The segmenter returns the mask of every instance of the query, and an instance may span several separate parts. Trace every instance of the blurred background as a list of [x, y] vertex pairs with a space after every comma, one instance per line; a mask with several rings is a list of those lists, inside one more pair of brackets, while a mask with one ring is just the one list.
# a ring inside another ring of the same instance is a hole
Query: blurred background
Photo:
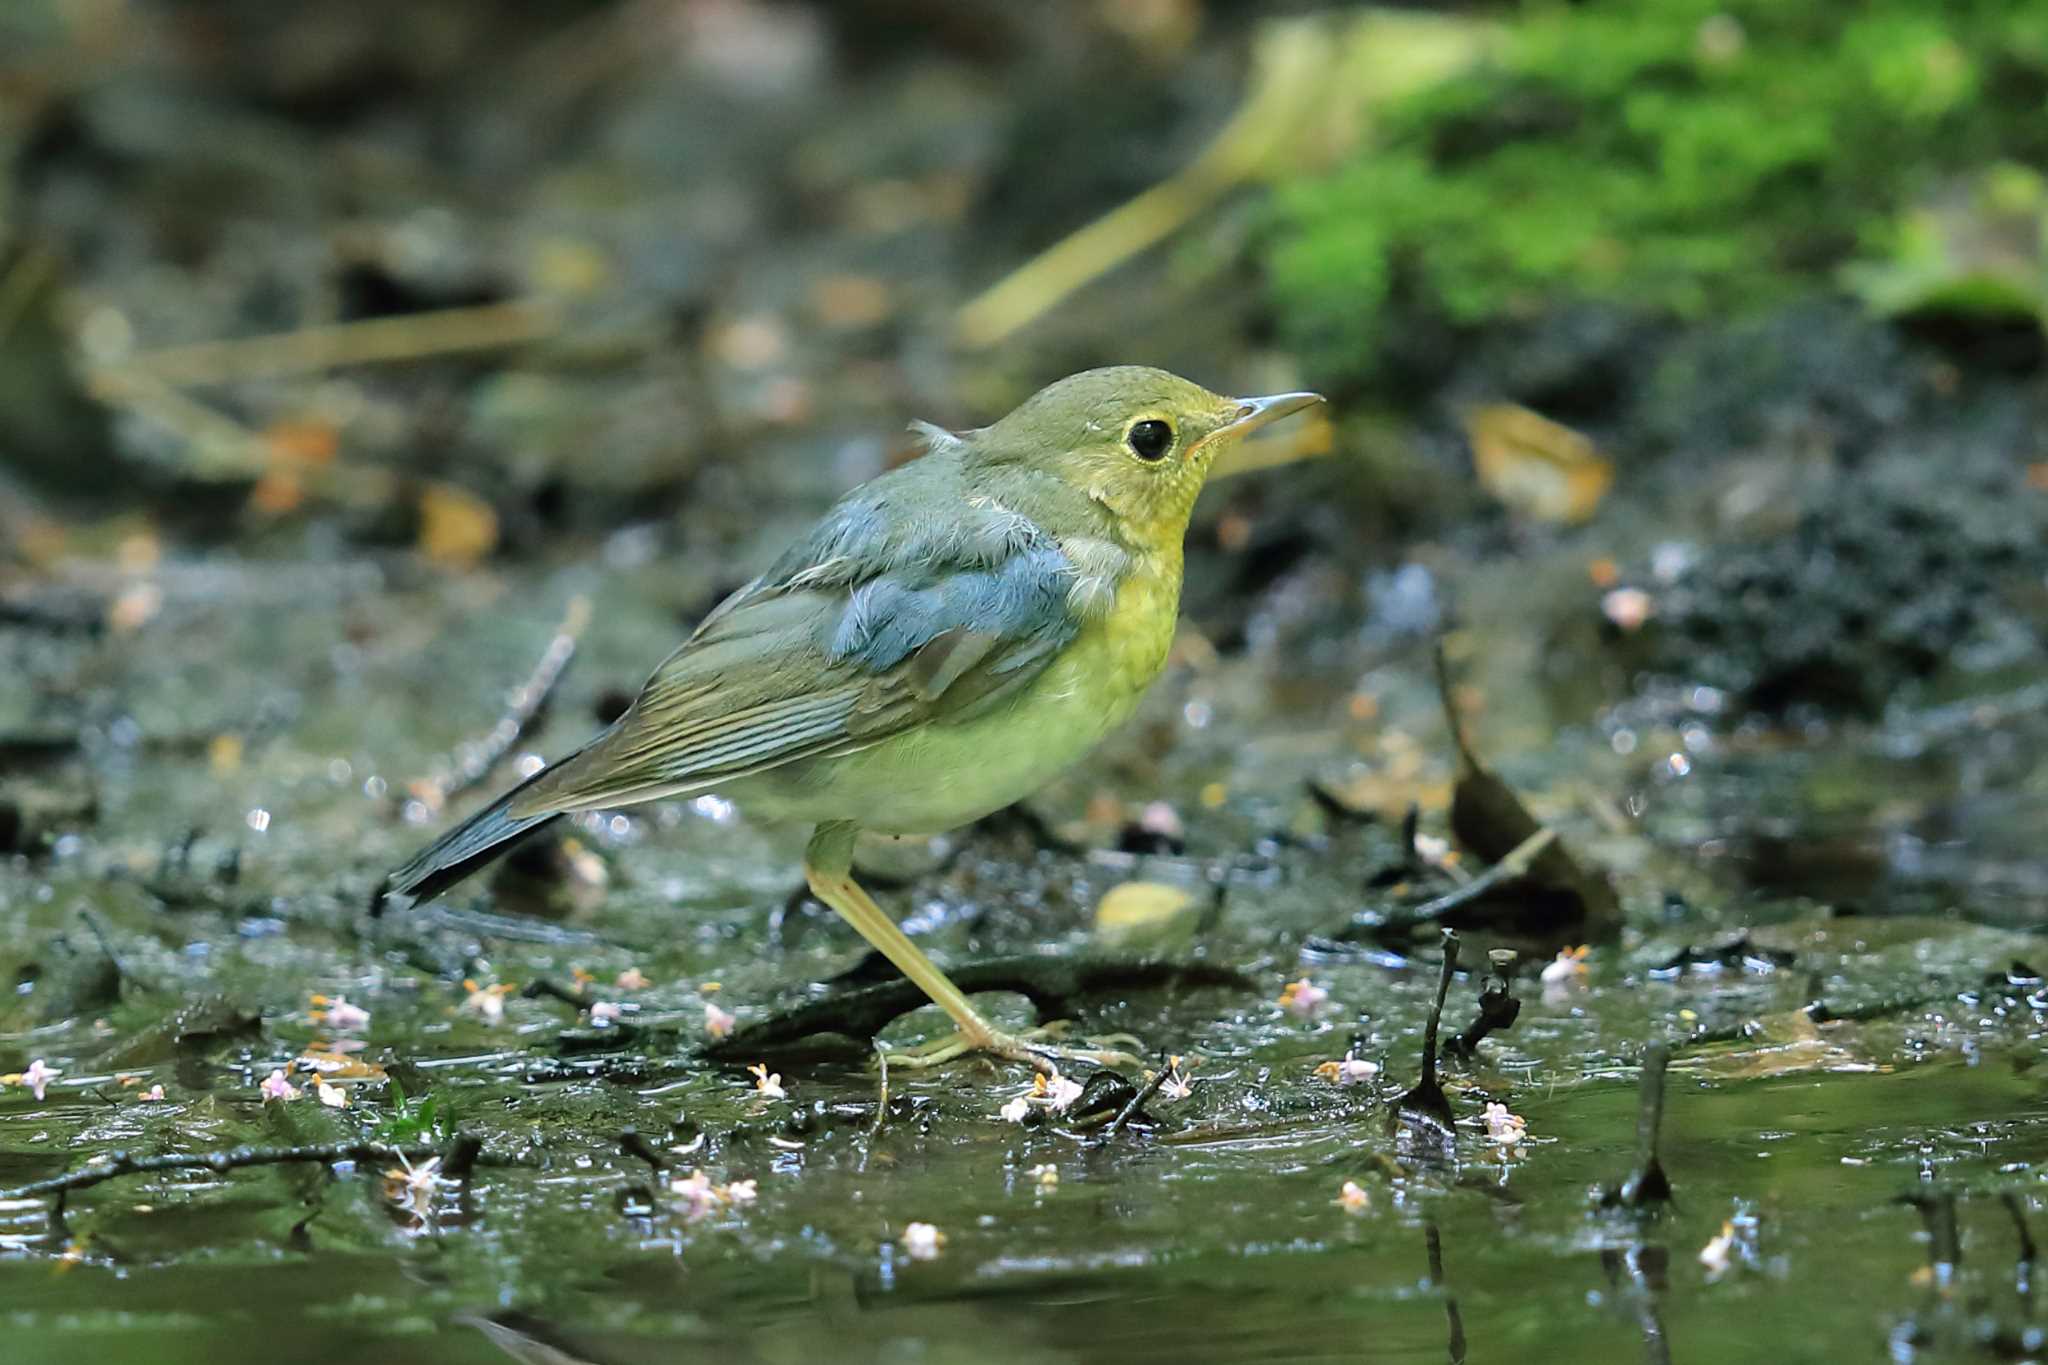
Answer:
[[[1303, 439], [1339, 458], [1219, 492], [1202, 535], [1235, 556], [1237, 588], [1257, 591], [1319, 554], [1348, 569], [1399, 563], [1417, 541], [1457, 533], [1492, 551], [1597, 516], [1609, 488], [1719, 507], [1711, 535], [1773, 529], [1800, 509], [1854, 516], [1874, 497], [1982, 536], [1968, 481], [2030, 475], [2026, 397], [2041, 360], [2048, 16], [2015, 4], [1533, 6], [1330, 10], [1189, 0], [814, 4], [735, 0], [307, 5], [24, 0], [0, 18], [0, 435], [9, 602], [49, 573], [222, 548], [294, 560], [407, 549], [446, 571], [582, 554], [620, 527], [740, 578], [760, 521], [795, 524], [842, 488], [909, 454], [907, 415], [962, 426], [991, 419], [1049, 378], [1100, 363], [1157, 362], [1229, 391], [1319, 386], [1342, 428]], [[1909, 567], [1876, 555], [1870, 571], [1950, 580], [1956, 600], [1855, 647], [1829, 621], [1791, 623], [1820, 640], [1741, 645], [1740, 602], [1693, 602], [1661, 622], [1663, 660], [1750, 686], [1758, 699], [1880, 702], [1896, 681], [1928, 671], [1988, 612], [1970, 555]], [[1910, 442], [1926, 488], [1884, 490], [1901, 430], [1936, 419], [1960, 451]], [[1615, 575], [1635, 582], [1637, 526], [1626, 511], [1609, 539]], [[1745, 647], [1806, 655], [1721, 661], [1692, 652]]]
[[[1460, 770], [1431, 672], [1441, 638], [1478, 751], [1610, 891], [1551, 885], [1553, 918], [1505, 927], [1547, 957], [1596, 945], [1593, 993], [1562, 1012], [1542, 1055], [1574, 1078], [1607, 1074], [1652, 1025], [1731, 1040], [1846, 981], [1918, 1021], [1901, 1036], [1821, 1045], [1887, 1068], [1920, 1049], [1978, 1048], [1927, 1002], [1999, 977], [2047, 998], [2023, 960], [2048, 914], [2048, 6], [2006, 0], [1773, 0], [1313, 7], [1222, 0], [12, 0], [0, 8], [0, 961], [25, 985], [0, 1015], [0, 1072], [47, 1052], [90, 1071], [94, 1018], [154, 1027], [182, 991], [222, 988], [268, 1021], [301, 1009], [310, 982], [356, 995], [525, 978], [611, 953], [662, 980], [735, 979], [765, 1011], [775, 989], [823, 975], [832, 928], [791, 908], [797, 957], [751, 962], [771, 910], [793, 891], [794, 843], [735, 823], [721, 802], [588, 823], [495, 886], [494, 900], [597, 935], [510, 948], [483, 922], [438, 922], [391, 958], [364, 958], [350, 933], [368, 886], [479, 790], [613, 717], [704, 610], [760, 569], [841, 491], [915, 455], [906, 423], [982, 425], [1059, 375], [1099, 364], [1160, 364], [1226, 393], [1316, 388], [1328, 416], [1247, 447], [1202, 501], [1175, 665], [1130, 731], [958, 857], [958, 845], [869, 850], [915, 890], [893, 906], [955, 954], [1105, 940], [1102, 895], [1125, 881], [1237, 888], [1222, 931], [1175, 917], [1166, 944], [1299, 976], [1303, 943], [1349, 924], [1363, 900], [1438, 895], [1505, 847], [1457, 830], [1449, 810]], [[1274, 1068], [1345, 1050], [1254, 1010], [1166, 1007], [1145, 1028]], [[1433, 982], [1357, 958], [1351, 1002], [1392, 994], [1359, 1036], [1406, 1051]], [[1814, 1318], [1782, 1285], [1767, 1312], [1833, 1350], [1881, 1330]], [[1732, 975], [1661, 1004], [1632, 988], [1702, 964]], [[1948, 1139], [1886, 1129], [1860, 1157], [1882, 1163]], [[1905, 1244], [1856, 1243], [1873, 1275], [1905, 1274]], [[1957, 1115], [2012, 1100], [1967, 1089], [1942, 1094]], [[1190, 1234], [1162, 1212], [1142, 1259]], [[1720, 1131], [1748, 1135], [1772, 1105], [1737, 1108]], [[1049, 1233], [1062, 1256], [1096, 1235], [1080, 1223]], [[1841, 1152], [1803, 1149], [1821, 1191]], [[1497, 1253], [1501, 1294], [1531, 1245]], [[1278, 1179], [1258, 1156], [1222, 1182]], [[1261, 1333], [1285, 1334], [1282, 1307], [1254, 1312]]]
[[[22, 0], [0, 20], [0, 597], [11, 655], [0, 725], [30, 747], [129, 726], [243, 738], [313, 723], [359, 768], [422, 763], [522, 674], [536, 621], [509, 626], [487, 668], [466, 663], [475, 609], [595, 592], [610, 706], [696, 617], [846, 488], [915, 453], [905, 423], [981, 424], [1058, 375], [1102, 363], [1159, 363], [1223, 391], [1323, 390], [1333, 419], [1253, 449], [1204, 501], [1193, 538], [1185, 662], [1251, 661], [1242, 727], [1328, 705], [1277, 685], [1317, 679], [1342, 706], [1360, 675], [1463, 618], [1540, 699], [1539, 726], [1581, 726], [1647, 698], [1710, 700], [1692, 720], [1797, 727], [2029, 679], [2040, 669], [2043, 307], [2048, 269], [2048, 13], [2008, 3], [1534, 5], [1331, 9], [1171, 0], [532, 3], [186, 4]], [[279, 657], [262, 612], [319, 603], [331, 614]], [[364, 667], [406, 661], [441, 677], [393, 697]], [[115, 637], [81, 675], [78, 634]], [[332, 724], [337, 704], [369, 705], [352, 737]]]

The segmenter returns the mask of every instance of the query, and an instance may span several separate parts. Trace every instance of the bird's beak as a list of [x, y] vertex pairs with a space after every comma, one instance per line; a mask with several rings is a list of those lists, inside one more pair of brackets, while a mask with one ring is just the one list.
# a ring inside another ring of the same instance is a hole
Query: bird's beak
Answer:
[[1312, 406], [1326, 401], [1321, 395], [1311, 392], [1290, 392], [1266, 396], [1239, 399], [1238, 414], [1217, 433], [1239, 437]]

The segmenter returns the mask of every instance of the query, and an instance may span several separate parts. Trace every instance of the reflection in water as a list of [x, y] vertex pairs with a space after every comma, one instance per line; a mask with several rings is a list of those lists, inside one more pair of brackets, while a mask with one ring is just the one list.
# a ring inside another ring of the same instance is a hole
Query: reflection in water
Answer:
[[1668, 1287], [1668, 1252], [1664, 1246], [1636, 1243], [1619, 1250], [1609, 1248], [1602, 1251], [1602, 1262], [1610, 1283], [1624, 1294], [1635, 1315], [1643, 1340], [1645, 1360], [1651, 1365], [1670, 1365], [1672, 1356], [1661, 1313], [1661, 1297]]
[[522, 1365], [605, 1365], [600, 1360], [565, 1345], [558, 1329], [546, 1321], [516, 1312], [506, 1312], [493, 1317], [463, 1316], [454, 1320], [459, 1324], [475, 1328], [508, 1356]]
[[1457, 1299], [1445, 1286], [1440, 1233], [1438, 1226], [1433, 1220], [1424, 1224], [1427, 1251], [1429, 1283], [1435, 1287], [1444, 1288], [1444, 1306], [1448, 1331], [1447, 1356], [1453, 1365], [1461, 1365], [1466, 1358], [1467, 1348], [1464, 1326]]

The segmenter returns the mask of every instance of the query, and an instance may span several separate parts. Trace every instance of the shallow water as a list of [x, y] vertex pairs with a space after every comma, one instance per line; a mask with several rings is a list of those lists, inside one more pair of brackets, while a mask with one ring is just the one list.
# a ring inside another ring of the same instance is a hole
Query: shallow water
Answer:
[[[945, 843], [871, 850], [885, 901], [950, 962], [1052, 946], [1084, 954], [1099, 897], [1131, 878], [1192, 886], [1218, 905], [1162, 948], [1242, 969], [1252, 984], [1091, 999], [1077, 1024], [1197, 1058], [1189, 1097], [1151, 1102], [1152, 1125], [1109, 1138], [1057, 1122], [1027, 1131], [996, 1114], [1026, 1083], [1021, 1068], [892, 1069], [888, 1116], [875, 1128], [876, 1078], [859, 1046], [768, 1058], [789, 1096], [764, 1100], [740, 1064], [695, 1060], [706, 999], [757, 1023], [857, 960], [857, 941], [814, 909], [788, 908], [801, 832], [756, 830], [718, 801], [583, 826], [575, 837], [610, 860], [604, 890], [452, 894], [457, 910], [554, 907], [537, 943], [485, 917], [371, 925], [360, 913], [374, 877], [426, 835], [392, 794], [489, 719], [592, 571], [577, 567], [500, 580], [393, 581], [365, 562], [291, 580], [220, 563], [171, 572], [162, 620], [137, 640], [8, 637], [34, 686], [22, 727], [84, 697], [83, 750], [36, 766], [39, 784], [88, 783], [99, 819], [0, 871], [0, 956], [21, 982], [0, 1032], [4, 1070], [43, 1056], [64, 1072], [44, 1101], [0, 1089], [0, 1186], [46, 1177], [112, 1150], [147, 1153], [370, 1136], [395, 1115], [387, 1083], [352, 1082], [346, 1109], [261, 1101], [255, 1083], [322, 1037], [309, 996], [342, 994], [372, 1011], [359, 1055], [504, 1159], [410, 1212], [385, 1197], [382, 1170], [304, 1166], [123, 1178], [73, 1196], [60, 1229], [37, 1199], [0, 1207], [0, 1294], [13, 1360], [203, 1359], [271, 1340], [276, 1353], [401, 1360], [940, 1359], [1751, 1359], [1766, 1339], [1780, 1359], [1968, 1358], [1987, 1337], [2024, 1356], [2032, 1321], [2003, 1192], [2036, 1209], [2044, 1150], [2040, 983], [1995, 984], [2034, 941], [1999, 927], [2027, 894], [1984, 884], [1986, 865], [2028, 866], [2018, 811], [2041, 799], [2026, 766], [1997, 758], [2037, 740], [2034, 710], [1928, 711], [1793, 737], [1715, 731], [1687, 747], [1691, 718], [1641, 701], [1559, 728], [1544, 694], [1513, 686], [1519, 646], [1481, 649], [1461, 665], [1486, 698], [1477, 740], [1567, 840], [1616, 872], [1631, 930], [1592, 949], [1584, 977], [1546, 986], [1523, 972], [1521, 1021], [1445, 1074], [1462, 1131], [1448, 1164], [1405, 1156], [1387, 1131], [1391, 1101], [1411, 1084], [1436, 971], [1432, 945], [1366, 962], [1302, 962], [1301, 944], [1394, 892], [1366, 885], [1398, 848], [1388, 826], [1331, 818], [1304, 785], [1360, 765], [1405, 776], [1436, 830], [1450, 765], [1425, 659], [1344, 651], [1285, 680], [1255, 654], [1173, 674], [1128, 733], [1031, 807], [1057, 842], [1001, 821]], [[589, 729], [601, 692], [630, 683], [673, 622], [672, 597], [618, 576], [533, 749], [556, 753]], [[1634, 1160], [1637, 1059], [1657, 1037], [1677, 1041], [1663, 1148], [1677, 1204], [1647, 1220], [1590, 1212], [1588, 1191], [1621, 1180]], [[112, 946], [126, 985], [70, 1022], [36, 1022], [55, 987], [51, 937]], [[571, 984], [579, 971], [643, 1033], [621, 1041], [560, 999], [509, 996], [499, 1023], [466, 1009], [463, 981]], [[1160, 792], [1186, 792], [1182, 854], [1129, 854], [1090, 804], [1131, 812]], [[1961, 1265], [1933, 1272], [1921, 1218], [1900, 1196], [1960, 1192]], [[693, 1221], [663, 1183], [701, 1167], [713, 1181], [756, 1180], [759, 1200]], [[1488, 1099], [1527, 1118], [1529, 1141], [1503, 1157], [1477, 1122]], [[1341, 1090], [1314, 1073], [1356, 1038], [1381, 1075]], [[1707, 949], [1742, 925], [1752, 942], [1723, 966], [1662, 970], [1688, 944]], [[217, 993], [233, 1006], [182, 1043], [164, 1028], [192, 1000]], [[1307, 975], [1331, 995], [1312, 1020], [1278, 1006], [1281, 983]], [[1855, 855], [1832, 865], [1764, 860], [1764, 839]], [[1719, 1274], [1699, 1253], [1738, 1214], [1746, 1230]], [[618, 1141], [631, 1128], [673, 1163], [660, 1181]], [[900, 1239], [914, 1220], [945, 1234], [936, 1257], [915, 1260]], [[1446, 1032], [1471, 1019], [1476, 976], [1452, 986]], [[896, 1046], [936, 1033], [927, 1010], [884, 1031]], [[1347, 1179], [1367, 1191], [1361, 1212], [1337, 1204]], [[1621, 792], [1619, 825], [1586, 791]], [[1681, 779], [1655, 755], [1692, 754]]]

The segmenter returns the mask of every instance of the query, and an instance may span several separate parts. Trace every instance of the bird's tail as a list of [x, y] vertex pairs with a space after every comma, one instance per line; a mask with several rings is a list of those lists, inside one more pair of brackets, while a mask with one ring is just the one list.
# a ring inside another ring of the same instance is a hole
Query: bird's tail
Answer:
[[401, 910], [430, 899], [510, 851], [513, 846], [561, 817], [562, 812], [543, 812], [522, 816], [511, 813], [515, 800], [534, 779], [529, 779], [440, 837], [403, 866], [386, 876], [370, 905], [372, 916], [381, 915], [387, 907]]

